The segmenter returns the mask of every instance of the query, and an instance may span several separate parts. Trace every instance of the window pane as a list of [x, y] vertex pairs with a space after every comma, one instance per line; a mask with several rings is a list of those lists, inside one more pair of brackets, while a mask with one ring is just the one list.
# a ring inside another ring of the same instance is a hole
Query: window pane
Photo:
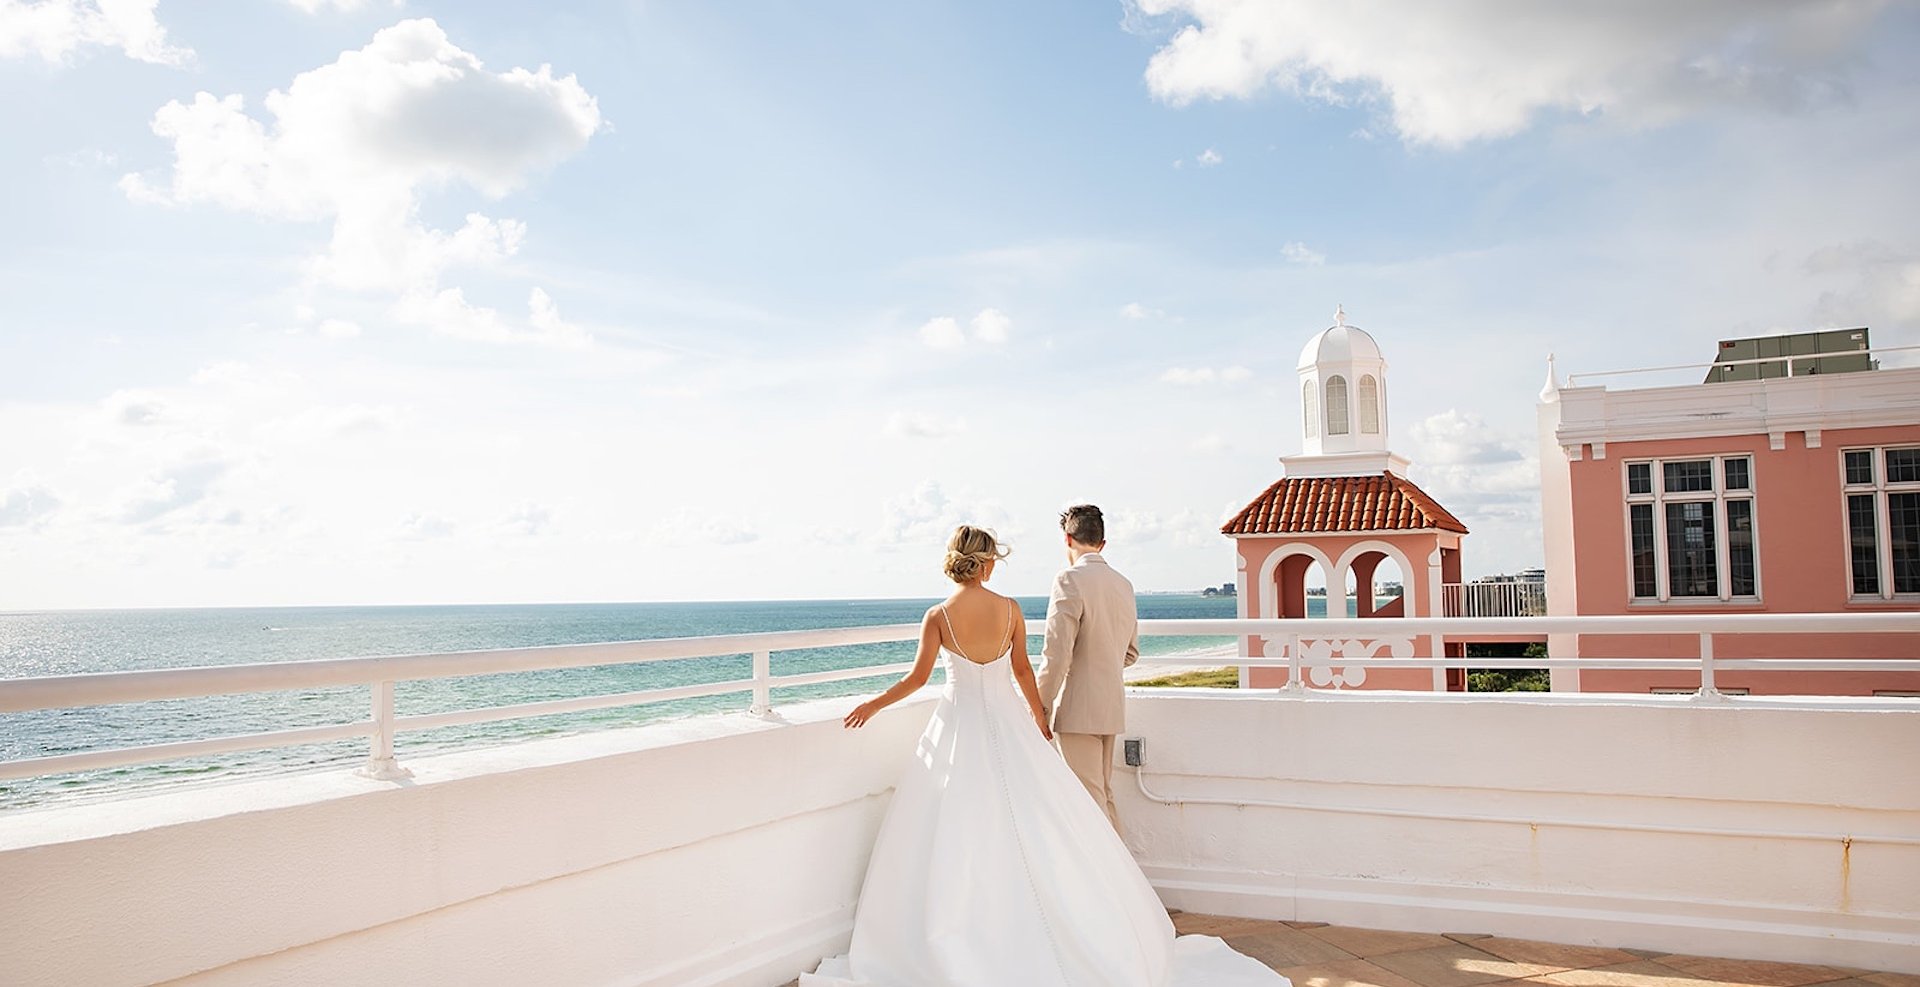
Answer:
[[1893, 588], [1896, 593], [1920, 593], [1920, 493], [1891, 493], [1887, 495]]
[[1886, 479], [1888, 483], [1920, 481], [1920, 447], [1906, 449], [1885, 449], [1886, 469]]
[[1669, 597], [1717, 597], [1719, 592], [1715, 554], [1715, 528], [1712, 502], [1666, 504], [1666, 521]]
[[1380, 432], [1378, 388], [1376, 380], [1372, 375], [1364, 375], [1360, 378], [1357, 390], [1358, 412], [1361, 432], [1365, 434], [1376, 434]]
[[1645, 463], [1636, 463], [1627, 465], [1629, 494], [1648, 494], [1652, 493], [1651, 464]]
[[1750, 461], [1744, 457], [1726, 459], [1723, 464], [1724, 478], [1724, 488], [1728, 490], [1745, 490], [1750, 489], [1749, 465]]
[[1847, 496], [1852, 590], [1855, 595], [1879, 595], [1878, 564], [1878, 552], [1875, 519], [1875, 496], [1868, 494]]
[[1302, 393], [1303, 409], [1304, 435], [1309, 438], [1317, 437], [1319, 433], [1318, 420], [1318, 410], [1314, 383], [1310, 381], [1303, 383]]
[[1326, 387], [1327, 435], [1344, 435], [1349, 433], [1348, 398], [1348, 387], [1346, 378], [1336, 375], [1329, 378]]
[[1713, 489], [1712, 460], [1694, 460], [1692, 461], [1670, 462], [1663, 464], [1665, 491], [1671, 492], [1709, 491]]
[[1756, 591], [1755, 564], [1751, 499], [1728, 500], [1726, 504], [1728, 530], [1729, 590], [1732, 596], [1754, 596]]
[[1845, 452], [1845, 461], [1846, 483], [1851, 484], [1869, 484], [1873, 482], [1873, 458], [1870, 450], [1857, 450]]
[[1655, 569], [1656, 558], [1653, 505], [1649, 504], [1630, 505], [1631, 562], [1633, 585], [1633, 597], [1638, 598], [1657, 598], [1657, 590]]

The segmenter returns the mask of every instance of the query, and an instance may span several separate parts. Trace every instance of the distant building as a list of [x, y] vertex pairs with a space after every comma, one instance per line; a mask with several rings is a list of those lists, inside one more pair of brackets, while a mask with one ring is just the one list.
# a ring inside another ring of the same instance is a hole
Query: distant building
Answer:
[[[1867, 329], [1723, 341], [1703, 383], [1623, 389], [1560, 382], [1551, 370], [1538, 409], [1548, 612], [1555, 615], [1686, 613], [1847, 612], [1920, 609], [1920, 368], [1882, 368], [1872, 357]], [[1920, 651], [1913, 634], [1793, 635], [1723, 635], [1715, 657], [1910, 658]], [[1920, 672], [1730, 671], [1717, 676], [1724, 691], [1859, 695], [1920, 691]], [[1698, 642], [1662, 636], [1552, 636], [1550, 653], [1591, 657], [1694, 657]], [[1695, 687], [1694, 672], [1554, 671], [1554, 691], [1668, 691]]]

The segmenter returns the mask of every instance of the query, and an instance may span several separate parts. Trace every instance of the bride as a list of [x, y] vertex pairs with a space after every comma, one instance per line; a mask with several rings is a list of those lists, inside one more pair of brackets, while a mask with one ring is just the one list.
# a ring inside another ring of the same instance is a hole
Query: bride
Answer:
[[898, 683], [845, 716], [851, 729], [927, 684], [936, 656], [944, 655], [948, 683], [898, 785], [876, 841], [860, 897], [850, 952], [799, 978], [803, 987], [1287, 987], [1289, 981], [1210, 936], [1175, 937], [1168, 914], [1101, 810], [1051, 746], [1018, 604], [984, 587], [1007, 552], [987, 530], [962, 525], [949, 540], [944, 570], [959, 588], [925, 615], [915, 667]]

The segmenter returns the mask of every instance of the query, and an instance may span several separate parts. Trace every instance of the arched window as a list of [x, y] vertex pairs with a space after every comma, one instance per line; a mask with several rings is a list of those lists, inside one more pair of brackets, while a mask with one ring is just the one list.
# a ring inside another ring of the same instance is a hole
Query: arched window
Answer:
[[1362, 375], [1358, 385], [1358, 405], [1360, 432], [1367, 434], [1378, 434], [1380, 429], [1379, 398], [1377, 380], [1371, 375]]
[[1347, 380], [1342, 376], [1336, 375], [1329, 378], [1326, 387], [1327, 435], [1349, 435], [1348, 389]]
[[1303, 383], [1302, 391], [1304, 435], [1309, 438], [1317, 437], [1319, 433], [1318, 414], [1315, 385], [1311, 380]]

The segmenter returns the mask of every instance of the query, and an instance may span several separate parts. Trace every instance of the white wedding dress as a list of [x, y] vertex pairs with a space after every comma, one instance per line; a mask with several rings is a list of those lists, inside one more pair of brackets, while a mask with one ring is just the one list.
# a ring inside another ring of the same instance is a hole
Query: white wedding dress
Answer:
[[815, 972], [799, 978], [804, 987], [1288, 987], [1288, 980], [1210, 936], [1176, 937], [1166, 911], [1101, 810], [1040, 732], [1011, 674], [1010, 648], [1004, 645], [999, 658], [983, 664], [942, 649], [948, 682], [895, 793], [874, 848], [860, 897], [850, 953], [824, 960]]

